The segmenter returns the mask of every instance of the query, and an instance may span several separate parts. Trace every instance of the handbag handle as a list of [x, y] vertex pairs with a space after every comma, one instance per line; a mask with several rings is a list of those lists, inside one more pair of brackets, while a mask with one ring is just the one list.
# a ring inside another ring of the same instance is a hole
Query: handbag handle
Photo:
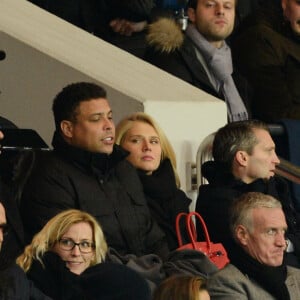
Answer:
[[195, 237], [193, 234], [193, 226], [195, 230], [195, 226], [193, 221], [192, 218], [194, 216], [200, 221], [202, 228], [202, 229], [204, 232], [205, 240], [207, 244], [207, 250], [209, 254], [211, 250], [211, 243], [208, 231], [205, 223], [204, 220], [199, 213], [195, 212], [190, 212], [187, 216], [186, 222], [189, 235], [190, 238], [193, 245], [194, 249], [197, 249], [197, 244], [196, 246], [197, 241], [198, 240], [193, 237]]
[[[186, 229], [188, 232], [187, 222], [186, 224], [187, 220], [188, 213], [182, 212], [178, 214], [176, 218], [176, 233], [179, 247], [183, 246], [182, 238], [181, 234], [180, 225], [180, 220], [184, 215], [185, 217], [185, 221]], [[197, 234], [196, 229], [193, 223], [192, 231], [192, 235], [195, 240], [197, 239]], [[191, 236], [189, 232], [188, 233], [190, 240], [191, 238]]]
[[208, 252], [210, 252], [211, 246], [210, 238], [207, 229], [206, 225], [203, 219], [199, 213], [195, 212], [186, 213], [182, 212], [177, 215], [176, 220], [176, 231], [179, 247], [183, 246], [183, 245], [180, 228], [180, 220], [184, 215], [186, 218], [186, 226], [188, 234], [190, 240], [193, 245], [194, 249], [197, 249], [197, 244], [196, 246], [197, 240], [197, 232], [193, 221], [192, 218], [194, 216], [199, 219], [200, 223], [201, 223], [207, 245]]

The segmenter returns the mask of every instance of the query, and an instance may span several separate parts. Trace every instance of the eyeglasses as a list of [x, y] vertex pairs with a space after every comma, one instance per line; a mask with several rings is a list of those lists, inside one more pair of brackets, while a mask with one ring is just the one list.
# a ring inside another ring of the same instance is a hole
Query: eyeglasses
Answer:
[[6, 236], [8, 234], [9, 230], [9, 225], [5, 223], [1, 224], [0, 225], [0, 229], [2, 232], [3, 236]]
[[75, 246], [78, 246], [80, 251], [83, 253], [89, 253], [93, 251], [95, 247], [94, 243], [86, 241], [82, 241], [78, 243], [75, 243], [73, 240], [69, 239], [61, 239], [58, 241], [60, 249], [67, 251], [69, 251], [73, 250]]

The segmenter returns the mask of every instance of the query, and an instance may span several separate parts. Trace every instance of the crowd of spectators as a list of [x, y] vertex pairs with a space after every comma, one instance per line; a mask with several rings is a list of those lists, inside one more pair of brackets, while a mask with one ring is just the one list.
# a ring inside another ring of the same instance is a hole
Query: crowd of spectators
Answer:
[[[174, 221], [179, 212], [188, 213], [191, 201], [181, 189], [174, 151], [167, 137], [154, 118], [144, 113], [135, 113], [125, 118], [115, 127], [107, 93], [101, 86], [87, 82], [72, 83], [63, 88], [54, 99], [52, 108], [55, 122], [51, 151], [36, 151], [18, 199], [4, 177], [11, 165], [1, 170], [0, 199], [0, 299], [143, 299], [147, 300], [220, 299], [297, 299], [300, 292], [300, 245], [299, 241], [300, 217], [295, 207], [286, 181], [274, 173], [280, 161], [275, 151], [275, 145], [266, 122], [277, 122], [285, 118], [299, 120], [298, 103], [300, 99], [298, 79], [300, 79], [300, 6], [297, 0], [242, 1], [232, 0], [146, 1], [90, 0], [64, 1], [30, 0], [35, 4], [87, 31], [161, 68], [224, 101], [227, 108], [228, 124], [216, 131], [212, 149], [213, 160], [202, 164], [202, 172], [209, 182], [199, 188], [196, 210], [204, 217], [213, 241], [222, 242], [227, 250], [230, 264], [217, 271], [209, 258], [202, 253], [201, 259], [195, 250], [179, 250]], [[4, 127], [17, 127], [6, 119], [0, 119]], [[171, 264], [173, 269], [172, 275], [166, 271]], [[186, 28], [181, 27], [187, 18], [189, 22]], [[199, 238], [203, 234], [197, 226]], [[0, 141], [4, 136], [0, 130]]]

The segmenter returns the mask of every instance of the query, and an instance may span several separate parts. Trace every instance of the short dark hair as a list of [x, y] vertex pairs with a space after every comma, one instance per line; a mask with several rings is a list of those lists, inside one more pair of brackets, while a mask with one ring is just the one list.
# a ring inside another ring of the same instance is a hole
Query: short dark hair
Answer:
[[215, 136], [213, 143], [213, 156], [214, 160], [223, 163], [230, 171], [231, 169], [235, 154], [239, 151], [245, 151], [251, 156], [254, 147], [258, 142], [253, 129], [260, 129], [265, 130], [269, 132], [268, 126], [264, 122], [257, 120], [246, 120], [244, 121], [239, 121], [226, 124], [226, 125], [218, 130]]
[[190, 8], [196, 9], [198, 1], [199, 0], [189, 0], [187, 6], [188, 7], [192, 7]]
[[[188, 9], [189, 7], [195, 9], [197, 8], [198, 0], [189, 0], [187, 4]], [[235, 6], [237, 4], [238, 0], [235, 0]]]
[[63, 88], [61, 92], [58, 93], [54, 99], [52, 108], [54, 116], [56, 129], [60, 131], [60, 125], [61, 121], [65, 120], [74, 121], [76, 118], [76, 110], [81, 102], [99, 98], [106, 98], [107, 96], [106, 90], [100, 86], [96, 84], [88, 82], [80, 82], [76, 83], [73, 83]]

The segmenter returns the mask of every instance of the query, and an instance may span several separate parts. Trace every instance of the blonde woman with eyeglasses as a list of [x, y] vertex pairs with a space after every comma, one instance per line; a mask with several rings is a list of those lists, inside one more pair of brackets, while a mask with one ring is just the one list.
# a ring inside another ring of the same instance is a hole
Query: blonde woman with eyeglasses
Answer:
[[50, 220], [43, 228], [40, 232], [35, 235], [30, 245], [26, 247], [24, 252], [17, 260], [17, 264], [25, 271], [27, 275], [41, 291], [54, 299], [64, 300], [71, 299], [84, 299], [79, 284], [79, 275], [89, 267], [100, 263], [104, 261], [107, 251], [107, 246], [103, 232], [101, 228], [94, 217], [87, 213], [79, 210], [72, 209], [61, 212]]

